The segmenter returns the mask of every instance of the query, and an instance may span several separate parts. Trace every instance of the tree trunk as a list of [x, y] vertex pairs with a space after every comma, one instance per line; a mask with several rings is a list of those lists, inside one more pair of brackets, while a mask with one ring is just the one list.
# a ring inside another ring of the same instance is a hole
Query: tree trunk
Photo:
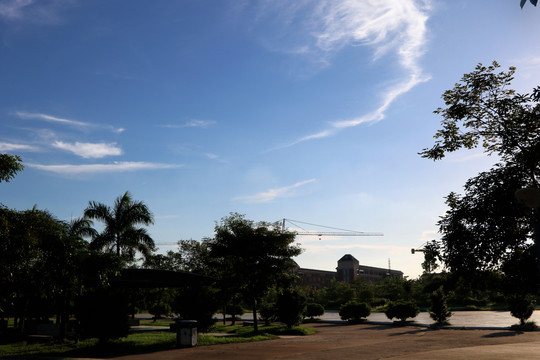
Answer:
[[254, 332], [258, 332], [257, 312], [257, 300], [254, 296], [253, 301], [253, 318], [254, 328]]

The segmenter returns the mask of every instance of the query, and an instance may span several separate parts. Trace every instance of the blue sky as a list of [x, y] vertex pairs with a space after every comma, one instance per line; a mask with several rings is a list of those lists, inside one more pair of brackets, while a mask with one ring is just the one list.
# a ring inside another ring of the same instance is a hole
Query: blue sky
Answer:
[[[480, 150], [456, 153], [437, 163], [419, 157], [416, 153], [431, 145], [440, 120], [432, 111], [443, 104], [439, 97], [479, 62], [499, 61], [503, 68], [518, 67], [514, 88], [526, 93], [540, 82], [540, 49], [535, 38], [540, 31], [540, 10], [528, 4], [521, 11], [518, 0], [445, 1], [381, 0], [345, 1], [156, 1], [0, 0], [0, 151], [21, 155], [26, 168], [11, 182], [0, 185], [0, 203], [21, 210], [37, 206], [65, 220], [80, 216], [90, 200], [110, 204], [128, 189], [135, 199], [144, 201], [155, 215], [155, 223], [149, 230], [161, 251], [173, 249], [177, 240], [212, 237], [215, 221], [235, 211], [255, 220], [275, 221], [285, 218], [344, 229], [385, 234], [381, 237], [298, 237], [304, 253], [295, 260], [303, 267], [333, 270], [342, 254], [351, 253], [364, 265], [397, 268], [413, 279], [421, 274], [422, 254], [410, 255], [410, 249], [438, 237], [436, 222], [445, 211], [444, 198], [450, 191], [460, 191], [466, 179], [491, 166], [496, 159], [484, 156]], [[325, 230], [306, 225], [305, 230]]]

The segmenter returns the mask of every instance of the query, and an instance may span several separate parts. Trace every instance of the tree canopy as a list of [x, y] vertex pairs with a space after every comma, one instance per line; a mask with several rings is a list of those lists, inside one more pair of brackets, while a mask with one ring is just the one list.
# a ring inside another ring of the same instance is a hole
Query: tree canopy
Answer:
[[446, 107], [439, 108], [434, 112], [442, 116], [441, 128], [435, 135], [436, 142], [432, 147], [423, 149], [420, 156], [438, 161], [450, 152], [482, 146], [487, 154], [497, 154], [501, 161], [488, 171], [483, 172], [465, 182], [463, 195], [452, 192], [445, 198], [449, 209], [438, 223], [441, 235], [441, 241], [439, 257], [450, 270], [468, 272], [476, 270], [496, 269], [514, 253], [530, 246], [533, 220], [531, 211], [517, 202], [514, 194], [516, 190], [526, 187], [538, 187], [540, 172], [540, 87], [535, 88], [530, 94], [521, 94], [510, 88], [516, 68], [510, 67], [508, 71], [496, 72], [500, 65], [494, 62], [489, 66], [477, 65], [474, 71], [464, 75], [460, 82], [442, 95]]
[[0, 182], [9, 182], [18, 172], [23, 170], [24, 168], [22, 161], [20, 157], [16, 155], [4, 154], [0, 154]]
[[[520, 4], [521, 8], [523, 8], [527, 1], [528, 0], [520, 0]], [[529, 2], [535, 6], [537, 5], [538, 0], [529, 0]]]
[[108, 252], [114, 250], [119, 257], [123, 257], [127, 261], [133, 261], [138, 250], [146, 259], [155, 249], [155, 244], [145, 228], [137, 226], [140, 225], [149, 225], [153, 224], [153, 215], [148, 208], [143, 202], [133, 200], [129, 192], [125, 192], [123, 196], [117, 197], [112, 208], [102, 203], [91, 201], [84, 212], [84, 217], [88, 219], [98, 220], [103, 222], [105, 226], [104, 230], [93, 238], [90, 247]]
[[263, 222], [259, 223], [245, 219], [244, 214], [232, 213], [227, 217], [222, 218], [220, 223], [215, 225], [215, 238], [207, 239], [206, 243], [210, 251], [210, 257], [219, 271], [217, 275], [225, 291], [228, 291], [230, 296], [234, 296], [238, 293], [242, 295], [244, 299], [253, 305], [254, 322], [257, 327], [257, 318], [256, 313], [258, 300], [273, 286], [285, 282], [292, 277], [292, 269], [294, 265], [292, 258], [300, 254], [301, 250], [298, 246], [293, 244], [295, 238], [295, 234], [281, 229], [280, 225]]

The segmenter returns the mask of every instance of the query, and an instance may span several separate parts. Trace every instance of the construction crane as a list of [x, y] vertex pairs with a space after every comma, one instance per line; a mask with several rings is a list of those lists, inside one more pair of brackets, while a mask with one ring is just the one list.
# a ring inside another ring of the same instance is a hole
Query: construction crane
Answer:
[[[282, 230], [286, 230], [286, 221], [293, 225], [303, 230], [304, 231], [294, 231], [295, 234], [301, 236], [318, 236], [320, 241], [322, 236], [383, 236], [383, 234], [379, 232], [361, 232], [331, 227], [314, 224], [309, 223], [295, 220], [288, 219], [282, 218]], [[335, 230], [340, 230], [338, 231], [309, 231], [304, 229], [296, 223], [298, 223]]]

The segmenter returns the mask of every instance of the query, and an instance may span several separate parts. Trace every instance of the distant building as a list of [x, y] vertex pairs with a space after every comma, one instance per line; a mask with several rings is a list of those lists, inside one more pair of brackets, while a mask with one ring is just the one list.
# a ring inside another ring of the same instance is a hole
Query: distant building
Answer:
[[297, 267], [294, 273], [299, 276], [301, 284], [309, 287], [320, 288], [328, 287], [333, 279], [349, 283], [357, 279], [362, 278], [367, 282], [375, 284], [388, 277], [403, 279], [403, 273], [402, 271], [363, 265], [360, 265], [359, 261], [350, 254], [346, 254], [342, 258], [338, 260], [336, 271], [317, 270]]
[[360, 265], [358, 260], [348, 253], [338, 260], [337, 275], [337, 281], [350, 282], [362, 277], [366, 281], [372, 283], [377, 283], [386, 278], [392, 277], [396, 278], [403, 279], [403, 271]]

